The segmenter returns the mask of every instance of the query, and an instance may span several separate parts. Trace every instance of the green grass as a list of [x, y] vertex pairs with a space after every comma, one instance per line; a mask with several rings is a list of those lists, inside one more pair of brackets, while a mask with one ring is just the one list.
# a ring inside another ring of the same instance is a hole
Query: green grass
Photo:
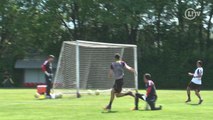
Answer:
[[[125, 97], [117, 99], [115, 99], [111, 113], [103, 113], [102, 108], [108, 103], [109, 97], [108, 95], [92, 96], [84, 96], [80, 99], [68, 97], [62, 99], [48, 100], [38, 100], [34, 99], [34, 94], [36, 90], [30, 89], [0, 89], [0, 120], [131, 120], [137, 120], [141, 119], [146, 120], [150, 119], [155, 120], [177, 120], [175, 119], [184, 120], [213, 120], [213, 96], [212, 98], [213, 91], [201, 91], [204, 101], [202, 105], [195, 105], [198, 101], [197, 97], [195, 96], [193, 91], [192, 97], [192, 101], [189, 105], [184, 103], [186, 97], [185, 91], [173, 90], [158, 90], [158, 94], [159, 98], [156, 105], [163, 105], [163, 111], [146, 111], [142, 110], [138, 111], [131, 111], [130, 108], [133, 108], [134, 104], [133, 102], [133, 98], [129, 97]], [[140, 103], [141, 109], [144, 109], [145, 104], [142, 100]]]

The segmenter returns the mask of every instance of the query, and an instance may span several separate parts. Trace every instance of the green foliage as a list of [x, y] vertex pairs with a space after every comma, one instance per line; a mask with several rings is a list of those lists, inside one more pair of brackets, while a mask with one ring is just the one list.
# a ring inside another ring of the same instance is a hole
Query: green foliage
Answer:
[[[213, 4], [212, 0], [111, 0], [109, 1], [103, 0], [24, 0], [1, 0], [0, 9], [0, 72], [7, 68], [12, 74], [14, 64], [16, 60], [28, 56], [53, 54], [58, 56], [62, 42], [66, 40], [75, 40], [80, 39], [94, 41], [134, 44], [138, 44], [138, 58], [140, 78], [141, 79], [142, 73], [149, 72], [153, 74], [154, 80], [159, 81], [158, 83], [160, 88], [184, 88], [191, 78], [187, 77], [187, 72], [195, 69], [195, 63], [197, 59], [203, 60], [205, 73], [204, 80], [204, 84], [211, 83], [211, 76], [213, 75], [211, 69], [213, 57], [211, 53], [213, 52], [212, 46], [213, 40], [211, 37], [212, 33], [212, 26]], [[188, 20], [184, 18], [184, 13], [187, 8], [193, 8], [202, 13], [193, 20]], [[211, 87], [205, 84], [205, 88], [211, 88]]]

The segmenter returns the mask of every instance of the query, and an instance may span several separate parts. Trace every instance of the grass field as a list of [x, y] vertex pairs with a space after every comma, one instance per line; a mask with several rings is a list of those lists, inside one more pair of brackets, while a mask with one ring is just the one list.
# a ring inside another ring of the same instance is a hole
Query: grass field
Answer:
[[203, 105], [197, 105], [198, 100], [194, 94], [194, 91], [192, 94], [192, 102], [189, 104], [185, 104], [184, 102], [186, 98], [185, 91], [173, 90], [159, 90], [158, 93], [159, 98], [157, 102], [158, 106], [160, 104], [164, 106], [162, 111], [143, 111], [145, 104], [142, 100], [140, 103], [141, 109], [140, 111], [132, 111], [129, 109], [134, 107], [133, 100], [131, 97], [125, 97], [117, 99], [114, 101], [112, 112], [108, 113], [103, 113], [102, 108], [108, 103], [109, 95], [91, 96], [86, 95], [79, 99], [76, 98], [66, 97], [62, 99], [48, 100], [36, 100], [33, 95], [34, 95], [36, 90], [30, 89], [0, 89], [0, 120], [131, 120], [140, 120], [138, 119], [146, 120], [150, 119], [155, 120], [212, 120], [213, 118], [213, 96], [212, 98], [213, 91], [202, 91], [201, 93], [204, 99]]

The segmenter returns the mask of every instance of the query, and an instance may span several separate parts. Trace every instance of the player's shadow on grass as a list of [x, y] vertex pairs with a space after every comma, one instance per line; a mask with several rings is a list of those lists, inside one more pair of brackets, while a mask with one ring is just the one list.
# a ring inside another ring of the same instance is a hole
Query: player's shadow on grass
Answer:
[[189, 102], [187, 105], [195, 106], [199, 106], [201, 104], [192, 103], [190, 104]]
[[102, 113], [107, 114], [113, 113], [117, 113], [119, 111], [102, 111]]
[[150, 110], [140, 109], [136, 111], [148, 112], [146, 111], [152, 111]]

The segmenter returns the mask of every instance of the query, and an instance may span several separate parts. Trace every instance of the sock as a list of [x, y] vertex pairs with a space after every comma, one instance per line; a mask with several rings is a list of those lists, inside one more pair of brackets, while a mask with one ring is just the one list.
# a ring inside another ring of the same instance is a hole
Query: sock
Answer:
[[108, 107], [111, 107], [112, 103], [112, 101], [110, 101]]
[[135, 109], [138, 109], [138, 104], [139, 100], [137, 96], [135, 99]]
[[188, 98], [188, 100], [191, 100], [190, 96], [191, 95], [187, 94]]

